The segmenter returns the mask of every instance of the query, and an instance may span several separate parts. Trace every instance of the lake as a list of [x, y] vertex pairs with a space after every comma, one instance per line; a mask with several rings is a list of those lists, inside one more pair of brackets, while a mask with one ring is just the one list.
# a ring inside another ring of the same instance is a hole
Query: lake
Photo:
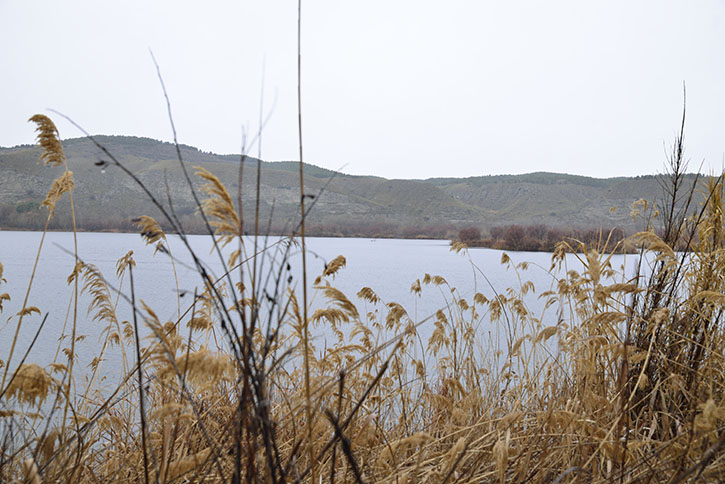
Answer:
[[[357, 304], [363, 319], [366, 313], [366, 305], [355, 296], [365, 286], [372, 288], [384, 302], [397, 302], [404, 306], [414, 323], [422, 320], [451, 302], [450, 290], [444, 286], [424, 286], [422, 298], [411, 294], [411, 285], [426, 274], [443, 276], [469, 302], [477, 291], [489, 297], [510, 287], [519, 288], [522, 281], [531, 280], [538, 294], [550, 288], [554, 278], [548, 271], [551, 264], [551, 253], [508, 253], [514, 263], [529, 261], [529, 269], [518, 274], [500, 264], [502, 251], [476, 248], [459, 254], [450, 251], [448, 240], [361, 239], [351, 238], [308, 238], [308, 281], [312, 280], [323, 271], [326, 263], [341, 254], [348, 263], [331, 282]], [[28, 346], [43, 316], [47, 313], [48, 317], [43, 333], [29, 354], [28, 361], [49, 364], [57, 353], [67, 314], [72, 321], [72, 287], [65, 282], [73, 268], [73, 233], [51, 232], [46, 235], [28, 305], [38, 307], [42, 313], [25, 317], [14, 360], [16, 364]], [[177, 319], [176, 285], [169, 257], [160, 252], [154, 255], [154, 247], [146, 245], [138, 234], [78, 233], [78, 247], [80, 259], [98, 267], [111, 286], [120, 286], [115, 271], [116, 261], [132, 249], [137, 264], [134, 270], [136, 300], [144, 300], [163, 321]], [[37, 232], [0, 231], [0, 261], [4, 266], [5, 283], [0, 286], [0, 294], [7, 292], [13, 299], [4, 302], [0, 331], [0, 356], [7, 357], [17, 320], [42, 234]], [[78, 346], [77, 354], [85, 366], [101, 345], [101, 331], [105, 323], [94, 322], [87, 312], [89, 295], [80, 298], [78, 333], [87, 336]], [[221, 275], [221, 265], [208, 236], [189, 236], [190, 245], [214, 274]], [[190, 295], [201, 288], [201, 278], [193, 269], [177, 265], [180, 289]], [[293, 247], [289, 259], [289, 274], [298, 293], [301, 276], [300, 247]], [[170, 235], [169, 246], [180, 264], [192, 265], [192, 259], [180, 239]], [[279, 265], [281, 257], [259, 259], [259, 270], [264, 273]], [[118, 313], [121, 320], [131, 318], [130, 305], [120, 298]], [[541, 303], [535, 295], [525, 300], [536, 315], [541, 309]], [[567, 258], [568, 268], [581, 269], [574, 255]], [[314, 335], [319, 347], [324, 346], [327, 335], [319, 332]], [[430, 334], [432, 323], [420, 327], [420, 335]], [[617, 256], [613, 265], [616, 269], [625, 262], [625, 256]], [[317, 293], [312, 304], [318, 307], [325, 301]], [[181, 300], [182, 310], [191, 303], [191, 295]], [[490, 323], [483, 320], [480, 331], [489, 331]], [[129, 281], [126, 275], [122, 292], [128, 294]], [[107, 359], [114, 366], [116, 356], [110, 353]], [[275, 244], [280, 238], [271, 236], [267, 244]], [[247, 249], [251, 254], [253, 243], [249, 238]]]

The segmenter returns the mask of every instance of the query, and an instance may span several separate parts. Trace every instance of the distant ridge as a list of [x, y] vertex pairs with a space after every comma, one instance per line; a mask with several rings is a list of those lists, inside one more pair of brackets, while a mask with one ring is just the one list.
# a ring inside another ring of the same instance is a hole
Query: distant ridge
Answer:
[[[486, 175], [463, 178], [433, 178], [425, 180], [386, 179], [381, 177], [347, 175], [306, 163], [305, 168], [305, 190], [312, 195], [319, 195], [308, 221], [311, 233], [321, 235], [371, 236], [446, 237], [462, 227], [475, 226], [485, 231], [487, 227], [512, 224], [543, 224], [554, 227], [603, 228], [619, 227], [631, 231], [636, 225], [629, 214], [632, 203], [640, 199], [655, 201], [661, 198], [661, 175], [601, 179], [576, 175], [541, 172], [518, 175]], [[74, 172], [79, 226], [86, 230], [131, 230], [131, 219], [142, 214], [159, 215], [134, 182], [112, 165], [103, 170], [94, 164], [106, 157], [85, 137], [63, 140], [70, 167]], [[178, 164], [175, 146], [171, 143], [141, 137], [101, 135], [94, 137], [165, 202], [169, 195], [178, 214], [189, 230], [201, 230], [192, 200]], [[38, 164], [39, 148], [27, 144], [10, 148], [0, 148], [0, 227], [38, 229], [44, 215], [37, 209], [58, 171]], [[269, 162], [262, 161], [260, 204], [264, 225], [277, 232], [288, 231], [296, 222], [299, 198], [298, 163], [291, 161]], [[213, 172], [226, 184], [230, 193], [236, 194], [240, 155], [219, 155], [180, 144], [181, 155], [189, 167], [199, 165]], [[256, 158], [246, 157], [243, 173], [242, 196], [245, 220], [251, 220], [256, 191]], [[66, 228], [69, 221], [59, 210], [55, 224], [58, 229]]]

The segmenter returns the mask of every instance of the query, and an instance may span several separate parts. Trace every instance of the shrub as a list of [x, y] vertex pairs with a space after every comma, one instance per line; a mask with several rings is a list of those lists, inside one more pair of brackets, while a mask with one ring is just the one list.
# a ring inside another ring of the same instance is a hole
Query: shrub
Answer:
[[28, 201], [17, 204], [15, 209], [17, 213], [22, 214], [33, 210], [37, 210], [41, 204], [36, 201]]
[[459, 231], [458, 237], [461, 242], [468, 243], [479, 241], [481, 238], [481, 233], [479, 229], [473, 227], [469, 227], [463, 229]]

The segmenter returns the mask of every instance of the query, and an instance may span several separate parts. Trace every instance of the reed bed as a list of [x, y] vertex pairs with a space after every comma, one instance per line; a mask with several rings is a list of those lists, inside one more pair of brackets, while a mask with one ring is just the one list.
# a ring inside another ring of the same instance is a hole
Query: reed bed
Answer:
[[[496, 296], [463, 297], [439, 275], [421, 274], [410, 290], [422, 299], [442, 290], [448, 303], [429, 318], [414, 321], [405, 308], [374, 293], [375, 280], [356, 294], [364, 303], [360, 308], [334, 286], [334, 276], [346, 266], [344, 256], [332, 259], [309, 286], [310, 300], [317, 298], [316, 311], [299, 296], [306, 281], [295, 281], [288, 260], [299, 234], [299, 225], [290, 229], [290, 237], [270, 245], [262, 235], [245, 242], [241, 208], [214, 174], [198, 168], [199, 185], [186, 178], [227, 273], [216, 280], [192, 250], [191, 256], [204, 284], [187, 307], [177, 299], [178, 316], [169, 322], [158, 318], [151, 301], [142, 302], [134, 291], [132, 252], [118, 261], [116, 274], [102, 274], [79, 254], [68, 280], [71, 302], [83, 291], [93, 296], [89, 312], [101, 326], [102, 344], [92, 361], [76, 361], [76, 310], [55, 362], [44, 367], [27, 360], [15, 341], [23, 323], [43, 319], [35, 338], [43, 338], [42, 326], [59, 320], [25, 301], [2, 335], [13, 340], [12, 350], [0, 361], [0, 481], [20, 483], [110, 482], [177, 483], [199, 482], [422, 483], [725, 482], [725, 345], [722, 316], [725, 299], [725, 255], [723, 251], [722, 178], [707, 178], [699, 193], [682, 191], [683, 162], [681, 134], [669, 162], [671, 181], [664, 202], [640, 212], [645, 230], [624, 241], [611, 238], [588, 244], [558, 243], [551, 262], [552, 288], [540, 292], [525, 280], [526, 264], [514, 265], [504, 253], [501, 262], [522, 276], [517, 288], [494, 288]], [[51, 222], [57, 200], [74, 190], [73, 180], [51, 119], [36, 115], [45, 162], [65, 168], [44, 202]], [[173, 259], [162, 224], [144, 215], [137, 220], [141, 236], [163, 256]], [[113, 391], [99, 389], [105, 355], [112, 350], [122, 354], [124, 379]], [[632, 278], [613, 266], [612, 257], [625, 243], [640, 249], [641, 267]], [[176, 236], [187, 240], [170, 202], [148, 192]], [[3, 278], [0, 264], [0, 303], [24, 292]], [[121, 320], [116, 311], [118, 297], [127, 298], [135, 307], [131, 320]], [[335, 343], [317, 348], [308, 336], [312, 330], [334, 335]], [[546, 311], [536, 315], [526, 303], [533, 293], [545, 302]], [[567, 267], [567, 254], [574, 254], [581, 266]], [[432, 329], [426, 341], [420, 335], [423, 324]], [[263, 221], [255, 220], [255, 233], [262, 233]], [[466, 257], [464, 244], [451, 247]], [[109, 163], [124, 167], [110, 152]], [[139, 326], [153, 335], [141, 339]]]

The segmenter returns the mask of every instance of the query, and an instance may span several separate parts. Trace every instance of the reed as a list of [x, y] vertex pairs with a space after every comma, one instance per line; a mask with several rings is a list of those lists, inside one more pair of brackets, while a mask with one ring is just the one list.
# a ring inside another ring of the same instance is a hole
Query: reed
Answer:
[[[251, 245], [243, 236], [241, 210], [214, 173], [199, 169], [200, 191], [189, 175], [189, 184], [226, 272], [215, 279], [192, 249], [171, 204], [147, 191], [165, 218], [161, 223], [143, 215], [137, 221], [142, 237], [164, 257], [173, 258], [166, 239], [179, 237], [204, 283], [186, 307], [177, 299], [177, 318], [164, 322], [153, 309], [155, 301], [140, 301], [133, 283], [133, 253], [119, 259], [116, 274], [103, 275], [79, 254], [68, 284], [91, 295], [91, 316], [104, 325], [99, 353], [89, 362], [76, 361], [73, 344], [62, 347], [55, 362], [45, 367], [30, 361], [15, 362], [16, 344], [2, 362], [4, 376], [0, 396], [0, 482], [250, 482], [385, 482], [408, 483], [502, 482], [725, 482], [725, 339], [722, 317], [725, 300], [725, 258], [721, 177], [702, 180], [700, 193], [682, 193], [681, 176], [685, 169], [681, 132], [669, 163], [671, 177], [665, 201], [643, 214], [644, 230], [623, 242], [601, 238], [601, 244], [558, 243], [551, 260], [551, 288], [535, 288], [526, 279], [527, 263], [515, 265], [505, 253], [500, 262], [519, 275], [520, 285], [464, 297], [440, 275], [423, 274], [410, 288], [419, 299], [445, 294], [444, 305], [427, 319], [415, 320], [403, 306], [374, 293], [375, 280], [358, 292], [360, 307], [334, 285], [335, 276], [346, 267], [345, 257], [333, 258], [308, 287], [314, 311], [288, 270], [289, 258], [307, 212], [303, 209], [289, 236], [271, 244], [262, 234]], [[118, 387], [101, 391], [102, 361], [109, 350], [121, 353], [124, 375]], [[612, 256], [625, 242], [641, 252], [639, 271], [633, 278], [612, 265]], [[45, 117], [39, 141], [48, 160], [62, 153], [55, 126]], [[28, 305], [28, 288], [20, 313], [12, 315], [2, 337], [16, 339], [24, 318], [35, 317], [43, 308]], [[122, 321], [117, 312], [119, 297], [134, 301], [133, 321]], [[55, 201], [69, 191], [65, 171], [50, 190], [49, 199]], [[315, 329], [335, 336], [327, 347], [316, 347], [308, 331]], [[4, 281], [0, 265], [1, 303], [14, 295], [13, 281]], [[672, 199], [684, 196], [699, 209], [675, 211]], [[546, 309], [538, 315], [527, 304], [533, 294], [544, 300]], [[83, 380], [77, 372], [89, 364], [92, 376]], [[451, 248], [466, 257], [467, 247], [457, 242]], [[139, 338], [141, 324], [151, 332], [151, 338]], [[123, 163], [107, 152], [110, 161], [123, 169]], [[425, 325], [431, 328], [425, 341], [420, 330]], [[486, 275], [474, 266], [478, 278]]]

